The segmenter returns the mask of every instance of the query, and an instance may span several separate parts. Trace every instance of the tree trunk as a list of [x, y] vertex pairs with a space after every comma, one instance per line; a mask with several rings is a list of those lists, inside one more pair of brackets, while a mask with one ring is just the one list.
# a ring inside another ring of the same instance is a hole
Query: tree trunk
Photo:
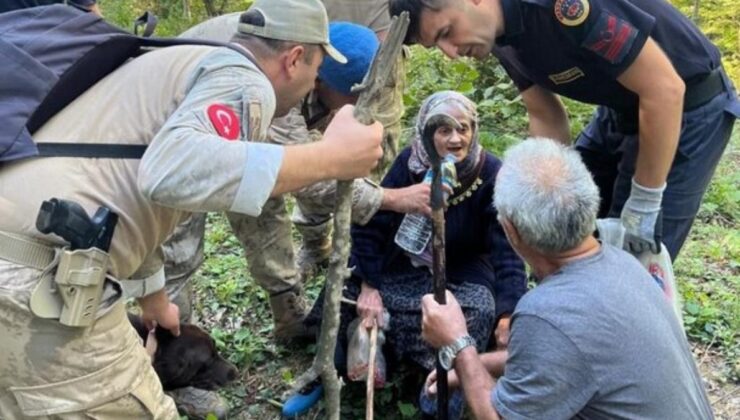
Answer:
[[218, 15], [216, 5], [215, 7], [214, 0], [203, 0], [203, 2], [206, 13], [209, 17], [213, 17]]
[[692, 15], [692, 20], [696, 23], [698, 23], [699, 19], [700, 0], [694, 0], [693, 10]]
[[192, 15], [189, 0], [182, 0], [183, 14], [184, 18], [191, 22], [192, 19]]

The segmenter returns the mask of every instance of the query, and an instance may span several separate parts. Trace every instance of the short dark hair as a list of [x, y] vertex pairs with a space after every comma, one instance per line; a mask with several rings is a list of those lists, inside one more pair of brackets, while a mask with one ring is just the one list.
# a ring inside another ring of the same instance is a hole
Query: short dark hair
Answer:
[[[314, 55], [321, 47], [317, 44], [311, 44], [289, 41], [272, 39], [251, 34], [245, 34], [237, 31], [233, 38], [236, 41], [242, 40], [243, 41], [256, 40], [262, 44], [271, 54], [278, 54], [299, 45], [304, 47], [305, 52], [303, 58], [304, 63], [309, 64], [313, 61]], [[265, 23], [264, 15], [258, 10], [250, 9], [240, 15], [239, 22], [259, 27], [264, 27]]]
[[448, 0], [389, 0], [389, 11], [392, 16], [396, 16], [405, 11], [409, 13], [409, 27], [404, 42], [407, 46], [418, 43], [421, 15], [423, 9], [426, 8], [432, 10], [440, 10], [443, 6], [447, 4]]

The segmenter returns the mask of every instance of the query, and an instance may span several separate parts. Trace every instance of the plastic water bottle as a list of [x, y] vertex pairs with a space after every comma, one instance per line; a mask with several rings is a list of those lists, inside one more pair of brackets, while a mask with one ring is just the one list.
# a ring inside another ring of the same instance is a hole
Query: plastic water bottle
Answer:
[[[432, 259], [432, 255], [428, 245], [432, 236], [432, 219], [420, 213], [408, 213], [405, 216], [395, 236], [394, 240], [397, 245], [409, 254], [415, 266], [426, 265], [431, 267]], [[451, 189], [455, 187], [457, 183], [457, 178], [455, 166], [456, 159], [454, 155], [448, 154], [444, 159], [441, 165], [442, 179], [442, 183]], [[431, 168], [427, 172], [423, 181], [424, 183], [431, 184], [433, 176], [433, 172]], [[444, 200], [447, 200], [449, 194], [446, 190], [444, 193]]]

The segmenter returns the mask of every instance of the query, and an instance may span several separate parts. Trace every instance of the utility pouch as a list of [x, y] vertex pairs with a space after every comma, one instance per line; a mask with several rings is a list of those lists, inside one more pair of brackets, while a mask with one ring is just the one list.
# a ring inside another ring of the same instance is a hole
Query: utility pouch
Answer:
[[71, 250], [66, 249], [62, 250], [54, 281], [63, 302], [59, 320], [61, 324], [76, 327], [86, 327], [92, 324], [99, 306], [108, 265], [109, 257], [107, 253], [97, 248]]

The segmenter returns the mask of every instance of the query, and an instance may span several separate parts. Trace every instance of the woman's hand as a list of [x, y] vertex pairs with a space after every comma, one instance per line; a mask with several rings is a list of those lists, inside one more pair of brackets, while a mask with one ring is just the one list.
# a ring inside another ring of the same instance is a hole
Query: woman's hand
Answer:
[[175, 336], [180, 336], [179, 308], [174, 304], [170, 302], [164, 289], [158, 291], [137, 300], [142, 310], [142, 318], [147, 328], [152, 329], [158, 325], [159, 326], [170, 331]]
[[420, 213], [431, 217], [430, 197], [431, 189], [429, 184], [423, 182], [406, 187], [394, 189], [384, 188], [381, 209], [393, 211], [397, 213]]
[[[424, 385], [424, 389], [428, 395], [433, 396], [437, 394], [437, 370], [433, 369], [428, 375]], [[448, 387], [451, 389], [457, 388], [459, 386], [459, 382], [458, 378], [454, 369], [447, 372], [448, 382]]]
[[361, 292], [357, 300], [357, 310], [358, 314], [363, 320], [363, 325], [367, 328], [372, 328], [373, 324], [373, 320], [376, 320], [378, 327], [383, 328], [383, 305], [382, 298], [378, 290], [369, 285], [363, 281], [361, 287]]
[[510, 326], [511, 314], [505, 314], [500, 317], [494, 333], [495, 336], [496, 350], [502, 350], [507, 348], [509, 339], [510, 331]]

